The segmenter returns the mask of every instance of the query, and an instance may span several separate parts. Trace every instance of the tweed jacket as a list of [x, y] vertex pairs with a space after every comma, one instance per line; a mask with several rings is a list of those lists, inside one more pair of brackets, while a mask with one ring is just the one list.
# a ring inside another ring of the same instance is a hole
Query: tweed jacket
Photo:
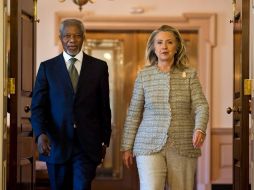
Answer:
[[193, 147], [192, 139], [194, 131], [197, 129], [202, 130], [204, 133], [206, 130], [209, 114], [208, 104], [203, 92], [195, 69], [191, 68], [187, 68], [182, 71], [176, 68], [172, 69], [168, 74], [160, 71], [157, 66], [149, 66], [140, 71], [135, 82], [133, 93], [123, 131], [121, 147], [121, 151], [130, 150], [134, 151], [134, 155], [146, 155], [158, 152], [162, 149], [168, 140], [172, 143], [172, 145], [180, 155], [190, 157], [197, 157], [201, 155], [201, 150]]

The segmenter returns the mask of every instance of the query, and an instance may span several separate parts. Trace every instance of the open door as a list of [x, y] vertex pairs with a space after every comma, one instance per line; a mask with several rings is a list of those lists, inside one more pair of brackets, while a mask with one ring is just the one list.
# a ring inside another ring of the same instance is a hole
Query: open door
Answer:
[[233, 26], [234, 53], [234, 76], [233, 83], [234, 81], [233, 100], [233, 108], [228, 108], [227, 111], [229, 113], [233, 112], [233, 190], [248, 190], [249, 186], [249, 100], [250, 96], [244, 90], [244, 81], [249, 78], [249, 6], [250, 0], [233, 0], [233, 4], [235, 8], [234, 15], [233, 23], [234, 27]]
[[29, 121], [30, 115], [30, 104], [31, 100], [33, 83], [35, 74], [35, 55], [36, 23], [34, 20], [34, 0], [10, 0], [10, 7], [11, 11], [10, 20], [10, 36], [9, 71], [9, 84], [11, 90], [9, 96], [10, 129], [9, 134], [10, 143], [9, 148], [8, 179], [7, 187], [11, 190], [30, 190], [34, 189], [35, 178], [34, 149], [35, 149], [31, 125]]

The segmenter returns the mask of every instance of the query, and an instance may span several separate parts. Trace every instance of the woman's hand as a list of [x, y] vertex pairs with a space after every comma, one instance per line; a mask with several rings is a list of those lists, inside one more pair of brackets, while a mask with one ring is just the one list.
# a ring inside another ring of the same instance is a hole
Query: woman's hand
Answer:
[[129, 169], [130, 167], [133, 163], [133, 153], [129, 150], [123, 152], [123, 157], [122, 157], [124, 165]]
[[196, 148], [201, 148], [202, 144], [203, 145], [205, 138], [205, 134], [198, 130], [196, 130], [193, 135], [193, 146]]

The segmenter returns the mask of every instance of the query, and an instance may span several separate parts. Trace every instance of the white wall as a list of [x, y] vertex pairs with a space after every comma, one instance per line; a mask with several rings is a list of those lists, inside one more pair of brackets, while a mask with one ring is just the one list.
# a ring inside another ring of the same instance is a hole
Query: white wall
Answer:
[[[83, 7], [84, 14], [115, 16], [139, 16], [130, 14], [131, 7], [142, 6], [145, 11], [141, 16], [180, 16], [184, 13], [203, 13], [208, 12], [217, 14], [217, 45], [214, 49], [213, 53], [212, 80], [212, 128], [232, 127], [232, 115], [226, 115], [226, 109], [228, 106], [232, 106], [232, 96], [233, 86], [232, 82], [233, 76], [233, 25], [228, 22], [232, 16], [232, 0], [154, 0], [98, 0], [93, 4], [88, 4]], [[38, 64], [42, 61], [58, 54], [58, 50], [54, 43], [54, 11], [75, 10], [79, 11], [77, 6], [70, 0], [66, 0], [65, 3], [61, 3], [57, 0], [42, 0], [38, 2], [38, 16], [40, 20], [37, 29], [37, 60]]]

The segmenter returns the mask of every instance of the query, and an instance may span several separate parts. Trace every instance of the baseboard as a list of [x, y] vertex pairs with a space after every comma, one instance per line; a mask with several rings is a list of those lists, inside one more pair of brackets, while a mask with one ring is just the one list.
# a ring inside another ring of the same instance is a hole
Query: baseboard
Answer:
[[220, 184], [218, 185], [217, 183], [216, 185], [212, 185], [212, 190], [232, 190], [232, 184]]
[[[213, 184], [212, 186], [212, 190], [232, 190], [233, 189], [232, 184]], [[251, 186], [249, 183], [249, 190], [251, 190]]]

